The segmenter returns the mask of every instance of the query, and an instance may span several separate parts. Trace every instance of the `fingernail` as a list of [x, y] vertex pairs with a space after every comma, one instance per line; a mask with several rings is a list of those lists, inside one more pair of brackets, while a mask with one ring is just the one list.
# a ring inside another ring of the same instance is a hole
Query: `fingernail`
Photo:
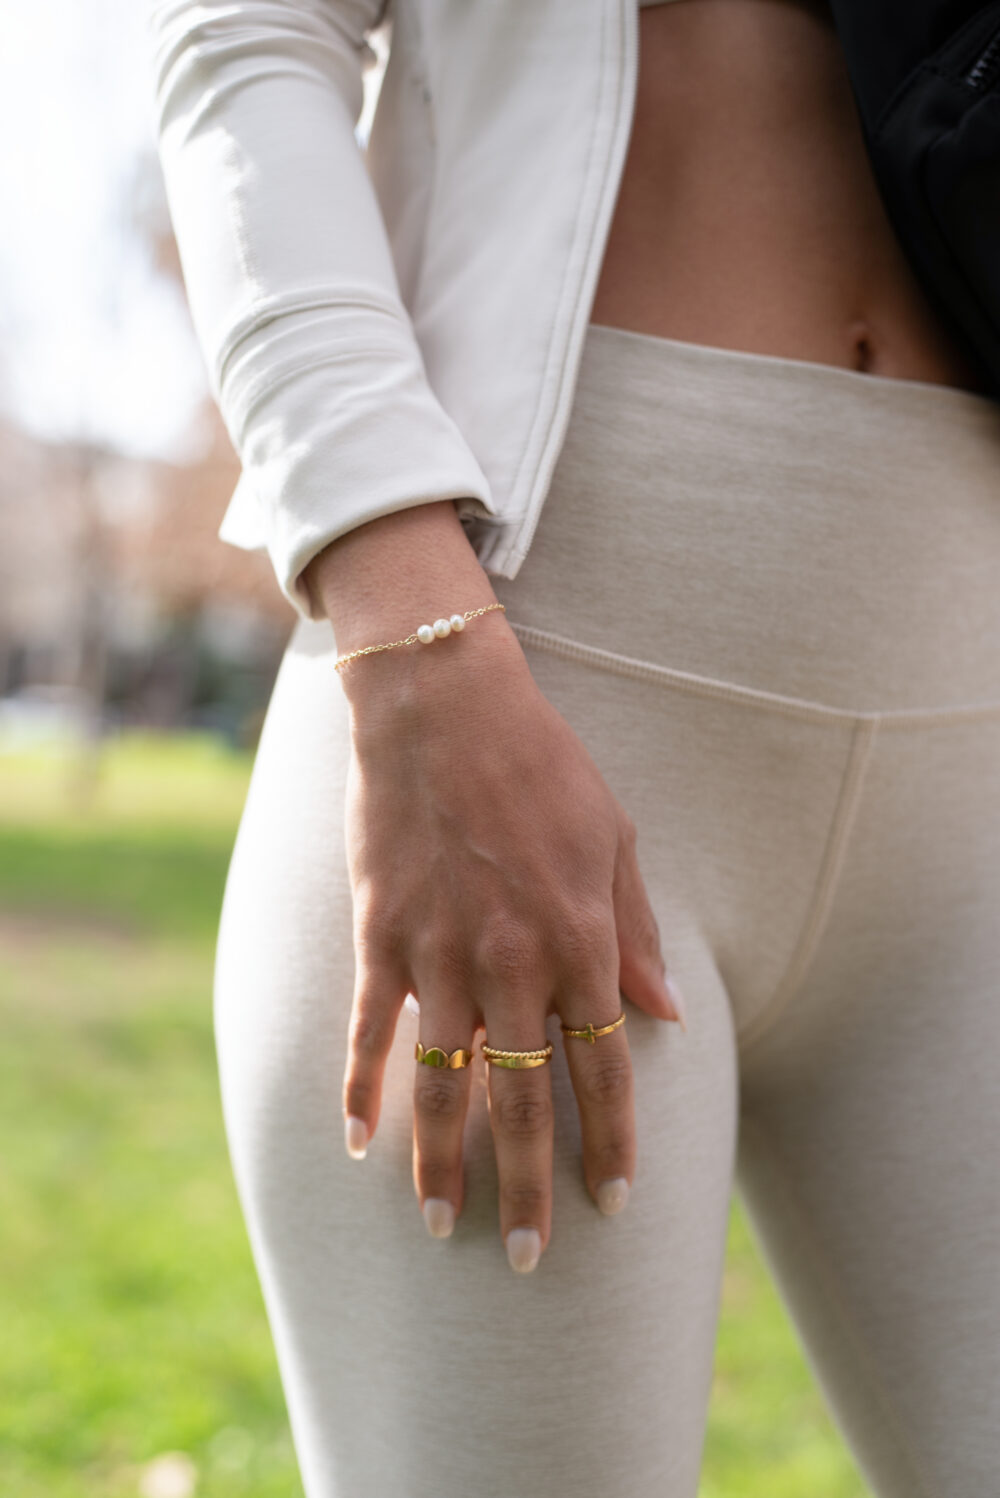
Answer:
[[427, 1198], [423, 1206], [423, 1213], [429, 1233], [436, 1238], [445, 1238], [451, 1235], [454, 1226], [455, 1216], [455, 1211], [451, 1202], [445, 1199], [437, 1198]]
[[345, 1144], [347, 1152], [353, 1159], [362, 1159], [366, 1157], [368, 1136], [367, 1126], [364, 1120], [348, 1114], [345, 1121]]
[[663, 980], [667, 995], [677, 1014], [682, 1030], [687, 1034], [687, 1020], [685, 1004], [680, 988], [673, 978], [668, 975]]
[[509, 1263], [514, 1270], [520, 1272], [531, 1272], [537, 1264], [541, 1249], [540, 1234], [536, 1228], [517, 1228], [510, 1231], [506, 1238], [506, 1246]]
[[624, 1176], [603, 1181], [597, 1187], [597, 1201], [600, 1211], [607, 1215], [613, 1215], [621, 1211], [626, 1204], [629, 1192], [629, 1185], [627, 1180]]

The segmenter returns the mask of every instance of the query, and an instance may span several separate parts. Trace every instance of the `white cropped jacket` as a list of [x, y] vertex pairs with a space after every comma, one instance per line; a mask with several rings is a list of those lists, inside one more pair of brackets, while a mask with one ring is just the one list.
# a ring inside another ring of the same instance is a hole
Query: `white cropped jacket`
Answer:
[[[218, 534], [238, 547], [267, 550], [281, 589], [302, 617], [315, 617], [298, 574], [329, 541], [378, 515], [437, 499], [453, 499], [483, 568], [512, 579], [528, 551], [561, 444], [632, 123], [639, 50], [635, 0], [150, 0], [151, 61], [157, 141], [193, 320], [216, 400], [243, 469]], [[384, 24], [389, 57], [365, 151], [354, 134], [365, 102], [361, 71], [377, 62], [368, 38]]]
[[[628, 144], [637, 78], [638, 29], [635, 0], [151, 0], [150, 21], [156, 135], [190, 308], [214, 395], [243, 468], [218, 535], [241, 548], [267, 548], [282, 590], [303, 617], [315, 617], [298, 576], [322, 547], [357, 525], [406, 506], [452, 498], [483, 568], [512, 579], [527, 555], [566, 429], [580, 355]], [[368, 38], [384, 25], [389, 54], [366, 149], [354, 134], [364, 105], [363, 71], [377, 61]]]

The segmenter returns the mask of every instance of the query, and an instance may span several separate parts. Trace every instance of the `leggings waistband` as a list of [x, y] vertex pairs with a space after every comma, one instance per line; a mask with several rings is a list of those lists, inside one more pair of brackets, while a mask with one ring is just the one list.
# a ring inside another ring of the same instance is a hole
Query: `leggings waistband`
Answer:
[[860, 404], [873, 420], [872, 435], [878, 437], [885, 420], [911, 421], [917, 417], [940, 425], [944, 441], [953, 433], [955, 421], [994, 426], [1000, 411], [1000, 403], [993, 397], [948, 384], [871, 374], [817, 361], [759, 353], [636, 332], [591, 321], [586, 335], [589, 346], [616, 344], [639, 367], [664, 370], [667, 365], [693, 394], [699, 384], [714, 391], [712, 399], [750, 399], [762, 404], [773, 398], [807, 404], [819, 402], [828, 410], [831, 423], [836, 426], [838, 401], [842, 419], [856, 426]]
[[985, 395], [941, 384], [875, 376], [819, 363], [684, 342], [592, 323], [588, 327], [569, 426], [528, 556], [515, 580], [493, 580], [513, 625], [591, 649], [595, 666], [602, 651], [681, 677], [687, 673], [742, 690], [794, 699], [807, 707], [850, 714], [931, 713], [966, 707], [983, 709], [1000, 700], [1000, 404]]

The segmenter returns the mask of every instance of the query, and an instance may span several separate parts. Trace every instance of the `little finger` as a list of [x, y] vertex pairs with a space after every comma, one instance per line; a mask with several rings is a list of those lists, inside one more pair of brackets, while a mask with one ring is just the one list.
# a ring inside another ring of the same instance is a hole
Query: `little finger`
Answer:
[[608, 1214], [619, 1212], [626, 1203], [635, 1168], [636, 1140], [634, 1109], [634, 1080], [618, 975], [617, 946], [614, 931], [609, 929], [603, 960], [595, 960], [576, 982], [564, 984], [557, 1001], [569, 1071], [580, 1114], [584, 1172], [588, 1189], [601, 1211]]

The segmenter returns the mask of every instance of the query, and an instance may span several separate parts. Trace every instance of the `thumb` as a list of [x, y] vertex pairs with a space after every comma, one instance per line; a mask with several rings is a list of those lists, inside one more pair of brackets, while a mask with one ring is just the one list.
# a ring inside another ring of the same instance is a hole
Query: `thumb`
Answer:
[[620, 845], [612, 893], [618, 939], [620, 963], [620, 987], [629, 1000], [654, 1017], [676, 1021], [687, 1032], [686, 1014], [682, 994], [675, 980], [667, 972], [661, 948], [659, 928], [636, 859], [636, 834], [634, 823], [627, 819]]

